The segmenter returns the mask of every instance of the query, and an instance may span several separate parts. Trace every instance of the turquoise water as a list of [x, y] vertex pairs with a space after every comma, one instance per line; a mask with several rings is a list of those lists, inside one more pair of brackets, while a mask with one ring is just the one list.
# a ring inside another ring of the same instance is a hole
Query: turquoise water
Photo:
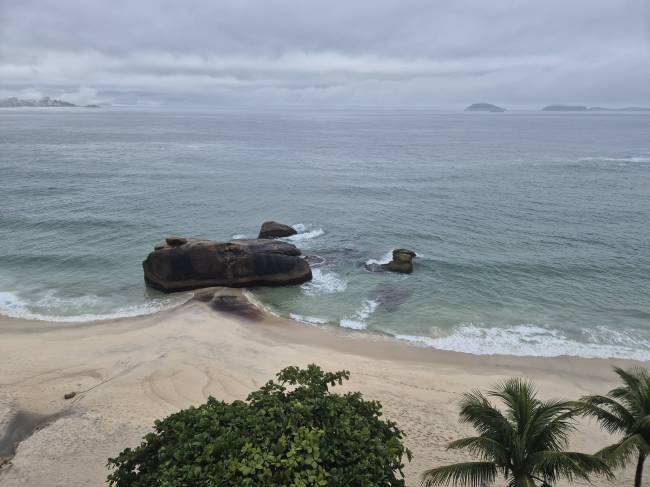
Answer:
[[[600, 356], [650, 359], [650, 115], [641, 113], [451, 113], [419, 111], [294, 111], [253, 112], [143, 110], [7, 109], [0, 111], [0, 313], [28, 318], [80, 321], [148, 313], [183, 303], [192, 294], [164, 295], [145, 289], [140, 262], [159, 240], [169, 234], [218, 239], [256, 235], [262, 220], [273, 219], [295, 225], [300, 233], [292, 240], [317, 262], [314, 282], [299, 287], [253, 290], [259, 300], [277, 312], [309, 323], [386, 333], [428, 346], [479, 353]], [[409, 247], [418, 253], [415, 273], [409, 276], [367, 272], [364, 263], [382, 260], [393, 247]]]

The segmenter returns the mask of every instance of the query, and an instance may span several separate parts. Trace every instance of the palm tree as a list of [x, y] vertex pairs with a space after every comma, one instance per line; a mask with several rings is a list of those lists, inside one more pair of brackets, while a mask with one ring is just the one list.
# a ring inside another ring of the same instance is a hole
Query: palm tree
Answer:
[[601, 450], [598, 454], [608, 462], [611, 467], [623, 467], [636, 457], [637, 463], [634, 486], [641, 487], [644, 462], [646, 458], [650, 453], [650, 373], [647, 369], [639, 368], [633, 368], [627, 371], [617, 367], [615, 371], [622, 381], [623, 385], [611, 390], [605, 396], [593, 395], [581, 398], [583, 414], [597, 419], [603, 429], [611, 433], [622, 434], [622, 438], [616, 443]]
[[[588, 480], [591, 473], [611, 476], [608, 466], [596, 456], [581, 453], [565, 451], [570, 433], [575, 429], [575, 417], [578, 413], [571, 401], [543, 401], [537, 398], [536, 389], [531, 383], [521, 379], [513, 378], [498, 384], [485, 395], [479, 391], [466, 393], [460, 403], [460, 422], [471, 424], [477, 431], [479, 435], [454, 441], [448, 445], [448, 449], [465, 450], [477, 457], [479, 461], [460, 463], [428, 470], [423, 475], [422, 485], [426, 487], [445, 485], [480, 487], [491, 484], [499, 474], [504, 477], [509, 487], [549, 487], [560, 478], [571, 480], [578, 478]], [[504, 413], [490, 402], [488, 397], [502, 401], [505, 406]]]

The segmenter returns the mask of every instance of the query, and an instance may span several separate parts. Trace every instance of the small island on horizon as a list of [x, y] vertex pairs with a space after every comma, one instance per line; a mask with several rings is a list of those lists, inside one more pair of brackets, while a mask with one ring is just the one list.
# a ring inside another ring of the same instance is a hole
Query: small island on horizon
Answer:
[[573, 112], [594, 111], [650, 111], [650, 107], [631, 107], [617, 108], [595, 107], [590, 107], [579, 105], [569, 105], [555, 104], [553, 105], [549, 105], [542, 108], [542, 111], [569, 111]]
[[61, 107], [66, 108], [73, 107], [96, 108], [100, 108], [100, 106], [95, 104], [90, 104], [83, 106], [78, 105], [58, 99], [53, 99], [47, 96], [39, 99], [20, 99], [16, 97], [12, 97], [0, 99], [0, 107], [3, 108], [26, 107]]
[[464, 109], [467, 111], [472, 111], [493, 112], [505, 112], [506, 109], [493, 104], [487, 103], [474, 103]]

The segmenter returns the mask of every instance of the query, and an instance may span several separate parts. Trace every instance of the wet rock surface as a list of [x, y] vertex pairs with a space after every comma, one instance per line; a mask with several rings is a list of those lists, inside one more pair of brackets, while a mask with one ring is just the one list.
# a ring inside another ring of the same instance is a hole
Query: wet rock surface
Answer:
[[406, 249], [394, 249], [393, 252], [393, 256], [392, 261], [387, 264], [384, 264], [384, 268], [389, 271], [393, 272], [404, 273], [413, 273], [413, 258], [416, 257], [416, 253], [410, 250]]
[[287, 237], [292, 236], [297, 234], [297, 231], [293, 228], [291, 226], [273, 221], [267, 221], [262, 224], [258, 237], [260, 239], [269, 239]]
[[301, 251], [291, 244], [267, 239], [245, 239], [226, 242], [205, 240], [187, 239], [180, 237], [169, 237], [163, 246], [157, 245], [144, 261], [143, 266], [145, 280], [148, 285], [164, 292], [183, 291], [216, 286], [234, 287], [275, 286], [298, 284], [311, 280], [312, 276], [310, 265], [301, 255]]

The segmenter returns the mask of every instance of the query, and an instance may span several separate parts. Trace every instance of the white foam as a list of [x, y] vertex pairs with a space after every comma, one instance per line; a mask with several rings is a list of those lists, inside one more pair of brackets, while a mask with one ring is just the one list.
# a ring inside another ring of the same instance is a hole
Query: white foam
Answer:
[[366, 265], [380, 265], [387, 264], [392, 261], [392, 250], [390, 250], [379, 259], [370, 259], [366, 261]]
[[365, 330], [367, 327], [367, 323], [361, 322], [361, 321], [344, 318], [340, 320], [340, 325], [341, 327], [353, 329], [358, 330]]
[[363, 330], [367, 328], [367, 320], [372, 313], [376, 310], [379, 305], [378, 301], [368, 300], [363, 303], [360, 309], [355, 312], [353, 316], [344, 318], [340, 320], [340, 326], [357, 330]]
[[312, 280], [303, 284], [301, 287], [305, 295], [312, 296], [323, 294], [328, 294], [342, 292], [347, 289], [347, 282], [338, 277], [334, 272], [326, 272], [318, 268], [314, 268], [312, 271]]
[[296, 321], [309, 324], [322, 325], [327, 324], [327, 320], [317, 317], [298, 315], [300, 314], [291, 313], [290, 318]]
[[246, 239], [250, 238], [246, 235], [244, 234], [236, 234], [231, 237], [232, 240], [242, 239]]
[[297, 234], [283, 239], [292, 242], [303, 242], [314, 239], [321, 236], [326, 232], [321, 228], [315, 228], [310, 224], [308, 225], [300, 223], [291, 226], [298, 232]]
[[456, 328], [450, 335], [435, 337], [428, 337], [396, 334], [394, 338], [443, 350], [457, 351], [481, 355], [505, 355], [551, 357], [567, 355], [591, 358], [619, 358], [645, 361], [650, 360], [650, 341], [627, 333], [603, 328], [583, 332], [584, 342], [574, 340], [569, 338], [561, 331], [530, 324], [526, 324], [508, 327], [490, 327], [472, 324], [466, 324]]
[[639, 155], [632, 155], [620, 157], [595, 156], [579, 158], [579, 162], [599, 162], [606, 163], [610, 162], [619, 163], [645, 163], [650, 162], [650, 154], [641, 154]]
[[[102, 299], [98, 296], [90, 295], [71, 298], [60, 298], [51, 293], [44, 295], [31, 306], [12, 292], [0, 292], [0, 314], [15, 318], [68, 323], [98, 321], [120, 318], [125, 318], [151, 314], [176, 307], [188, 301], [193, 295], [189, 293], [165, 298], [154, 298], [147, 302], [135, 305], [129, 305], [118, 308], [114, 312], [95, 314], [82, 311], [97, 305]], [[62, 315], [56, 314], [61, 308], [70, 311], [75, 311], [78, 313]], [[46, 310], [46, 313], [32, 311], [31, 307]]]

